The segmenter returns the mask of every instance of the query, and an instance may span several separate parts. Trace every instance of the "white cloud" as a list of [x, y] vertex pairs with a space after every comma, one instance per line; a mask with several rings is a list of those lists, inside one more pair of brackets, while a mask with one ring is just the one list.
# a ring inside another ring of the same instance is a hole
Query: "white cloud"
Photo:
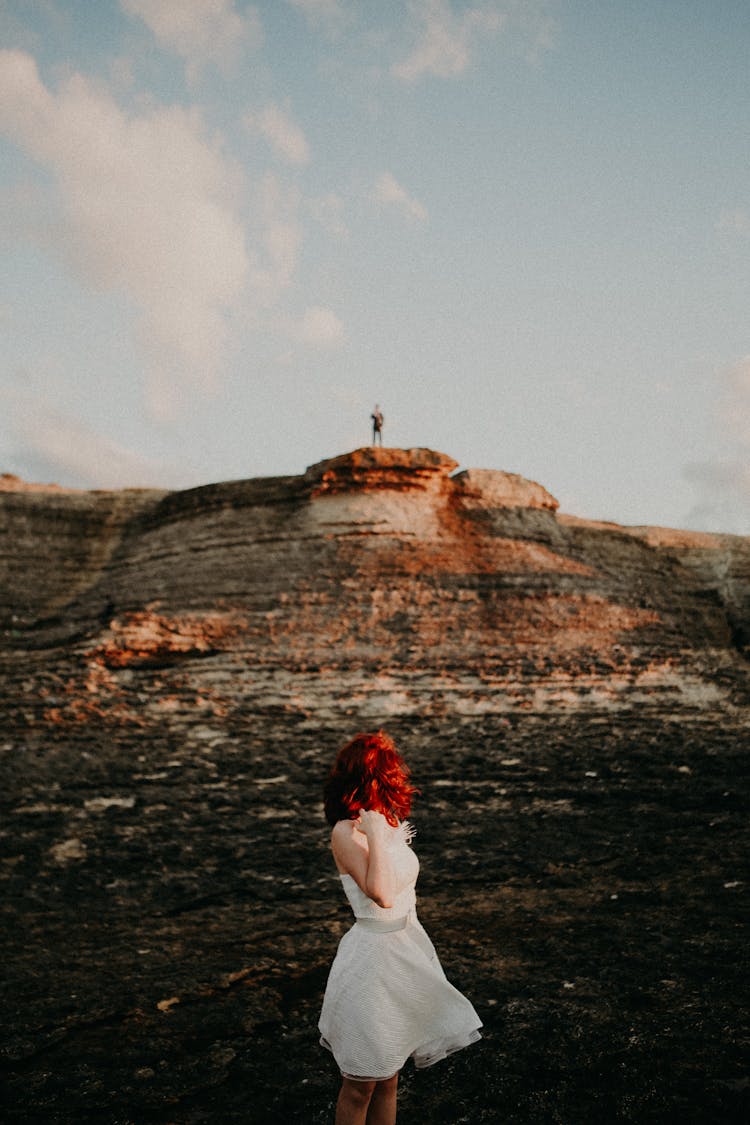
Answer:
[[728, 436], [733, 437], [746, 447], [746, 451], [750, 455], [750, 355], [740, 360], [729, 368], [724, 374], [724, 382], [721, 406], [721, 414]]
[[346, 11], [340, 0], [288, 0], [291, 6], [302, 12], [311, 24], [322, 22], [335, 23], [345, 19]]
[[720, 212], [716, 225], [718, 232], [723, 235], [735, 236], [744, 239], [750, 239], [750, 212], [742, 208], [725, 209]]
[[308, 163], [310, 158], [309, 146], [302, 129], [294, 122], [287, 108], [272, 103], [257, 111], [249, 111], [244, 118], [244, 123], [251, 130], [259, 132], [269, 142], [276, 153], [290, 164], [300, 166]]
[[265, 307], [271, 307], [279, 298], [281, 293], [291, 282], [296, 269], [299, 251], [302, 240], [302, 229], [299, 217], [300, 205], [300, 195], [296, 188], [285, 186], [277, 176], [269, 172], [261, 178], [256, 187], [253, 205], [255, 220], [255, 236], [263, 254], [254, 264], [251, 279], [258, 301]]
[[4, 132], [54, 175], [63, 212], [57, 228], [41, 231], [46, 247], [61, 253], [90, 287], [123, 291], [139, 311], [143, 337], [151, 363], [150, 388], [154, 404], [164, 400], [164, 389], [186, 384], [209, 391], [216, 383], [227, 333], [226, 313], [240, 298], [249, 270], [243, 227], [234, 212], [228, 188], [236, 173], [217, 145], [206, 139], [199, 115], [178, 107], [154, 108], [138, 116], [125, 114], [107, 93], [74, 74], [53, 95], [41, 81], [34, 60], [25, 52], [0, 52], [0, 132]]
[[41, 396], [22, 392], [6, 392], [3, 396], [6, 409], [6, 440], [10, 446], [17, 443], [20, 451], [12, 459], [13, 471], [28, 479], [85, 488], [153, 487], [164, 488], [186, 487], [189, 482], [189, 471], [184, 464], [179, 467], [144, 455], [104, 436], [79, 419], [49, 407]]
[[390, 172], [385, 172], [379, 177], [374, 190], [374, 198], [378, 203], [388, 206], [394, 206], [410, 217], [424, 222], [428, 217], [428, 212], [424, 205], [418, 200], [409, 195]]
[[688, 525], [707, 531], [731, 533], [750, 536], [750, 466], [747, 461], [725, 459], [713, 462], [694, 462], [686, 465], [683, 471], [686, 479], [695, 485], [701, 498], [687, 515]]
[[684, 468], [687, 479], [703, 484], [719, 493], [726, 490], [744, 492], [750, 504], [750, 465], [746, 462], [726, 460], [718, 462], [691, 462]]
[[186, 61], [193, 72], [211, 62], [224, 69], [234, 64], [244, 40], [258, 41], [261, 35], [260, 22], [257, 11], [251, 7], [246, 9], [242, 15], [236, 10], [234, 0], [120, 0], [122, 8], [130, 15], [141, 18], [163, 46], [175, 52]]
[[350, 234], [344, 218], [344, 207], [343, 200], [335, 193], [328, 193], [326, 195], [308, 200], [307, 206], [309, 214], [325, 230], [333, 237], [339, 240], [346, 239]]
[[284, 287], [290, 283], [295, 270], [301, 238], [301, 231], [296, 223], [279, 218], [268, 223], [265, 235], [265, 246], [270, 267], [264, 276], [274, 291], [276, 287]]
[[462, 8], [460, 14], [453, 11], [449, 0], [414, 0], [410, 7], [415, 27], [416, 44], [410, 54], [401, 62], [393, 66], [392, 71], [397, 78], [410, 83], [427, 74], [447, 78], [458, 76], [466, 70], [471, 60], [471, 52], [477, 39], [498, 32], [507, 18], [497, 7], [490, 5], [479, 7]]
[[299, 327], [299, 336], [302, 342], [317, 347], [325, 348], [336, 347], [343, 343], [345, 335], [343, 325], [337, 316], [329, 307], [313, 306], [306, 310]]
[[692, 522], [708, 530], [731, 531], [740, 534], [750, 535], [750, 356], [746, 356], [722, 372], [717, 415], [723, 455], [712, 461], [695, 462], [687, 465], [684, 470], [685, 477], [695, 485], [701, 497], [689, 517]]

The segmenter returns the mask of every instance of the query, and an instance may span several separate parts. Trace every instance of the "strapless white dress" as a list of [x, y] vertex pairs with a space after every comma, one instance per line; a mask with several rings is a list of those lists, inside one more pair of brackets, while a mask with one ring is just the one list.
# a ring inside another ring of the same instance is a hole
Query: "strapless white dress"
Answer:
[[341, 875], [342, 885], [357, 920], [340, 942], [328, 979], [319, 1024], [322, 1045], [330, 1049], [344, 1077], [362, 1080], [381, 1080], [394, 1076], [410, 1056], [417, 1067], [427, 1067], [479, 1039], [482, 1023], [470, 1002], [447, 980], [431, 940], [417, 918], [415, 886], [420, 862], [409, 845], [412, 830], [406, 821], [389, 831], [388, 845], [399, 890], [393, 905], [385, 910], [366, 896], [350, 875]]

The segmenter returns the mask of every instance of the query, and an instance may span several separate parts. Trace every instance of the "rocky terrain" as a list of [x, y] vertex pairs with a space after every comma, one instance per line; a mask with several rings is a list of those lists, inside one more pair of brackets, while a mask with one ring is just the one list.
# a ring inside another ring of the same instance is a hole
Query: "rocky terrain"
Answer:
[[334, 751], [356, 730], [383, 726], [399, 740], [422, 792], [413, 814], [421, 863], [420, 911], [451, 978], [472, 998], [486, 1026], [483, 1042], [426, 1073], [404, 1072], [400, 1115], [420, 1122], [734, 1122], [749, 1118], [746, 873], [750, 657], [750, 538], [593, 523], [562, 514], [545, 488], [509, 473], [467, 469], [431, 450], [363, 449], [313, 466], [302, 476], [230, 482], [186, 491], [78, 492], [0, 481], [1, 863], [5, 944], [2, 1053], [9, 1121], [50, 1123], [329, 1122], [338, 1081], [314, 1030], [327, 970], [348, 918], [327, 850], [319, 790]]

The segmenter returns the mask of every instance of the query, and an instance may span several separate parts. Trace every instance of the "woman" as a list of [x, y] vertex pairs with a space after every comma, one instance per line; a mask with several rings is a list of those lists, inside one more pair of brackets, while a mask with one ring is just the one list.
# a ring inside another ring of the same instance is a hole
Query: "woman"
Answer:
[[470, 1002], [447, 981], [432, 943], [416, 917], [415, 885], [420, 864], [409, 845], [412, 831], [405, 819], [416, 791], [409, 781], [409, 772], [390, 738], [382, 732], [358, 735], [339, 751], [324, 790], [326, 820], [332, 825], [331, 842], [334, 859], [356, 922], [342, 938], [328, 979], [319, 1026], [322, 1044], [331, 1050], [342, 1073], [342, 1085], [337, 1104], [335, 1125], [391, 1125], [395, 1122], [398, 1073], [409, 1056], [418, 1068], [428, 1066], [480, 1038], [481, 1022]]

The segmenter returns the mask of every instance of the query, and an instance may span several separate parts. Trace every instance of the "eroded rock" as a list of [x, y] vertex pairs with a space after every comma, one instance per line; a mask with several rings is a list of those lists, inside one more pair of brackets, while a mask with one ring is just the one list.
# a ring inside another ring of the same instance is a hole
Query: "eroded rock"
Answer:
[[439, 1079], [406, 1071], [400, 1097], [403, 1120], [495, 1122], [498, 1110], [514, 1121], [727, 1121], [748, 1119], [745, 1069], [747, 944], [742, 926], [747, 848], [748, 625], [750, 620], [750, 540], [594, 523], [561, 514], [544, 488], [509, 474], [470, 470], [455, 477], [452, 459], [426, 450], [364, 450], [314, 466], [302, 476], [228, 482], [190, 490], [77, 493], [9, 490], [0, 494], [0, 719], [2, 723], [0, 869], [6, 987], [2, 1008], [7, 1120], [54, 1125], [324, 1124], [332, 1120], [338, 1077], [317, 1043], [316, 1023], [328, 967], [350, 920], [328, 849], [320, 789], [333, 753], [357, 728], [385, 726], [402, 746], [421, 792], [416, 808], [420, 909], [450, 976], [474, 1001], [486, 1026], [484, 1042], [441, 1065]]

